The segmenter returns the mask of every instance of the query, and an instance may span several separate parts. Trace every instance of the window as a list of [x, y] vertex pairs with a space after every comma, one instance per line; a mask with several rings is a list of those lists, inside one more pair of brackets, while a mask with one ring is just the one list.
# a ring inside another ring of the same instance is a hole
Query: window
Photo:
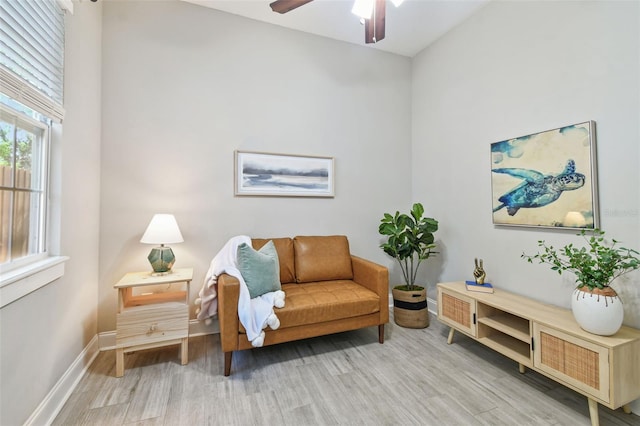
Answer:
[[64, 272], [64, 261], [68, 258], [61, 256], [48, 256], [47, 242], [48, 228], [48, 202], [49, 150], [52, 127], [62, 123], [64, 116], [63, 100], [64, 42], [64, 10], [72, 12], [71, 0], [50, 0], [28, 1], [0, 0], [0, 308], [60, 277]]
[[[30, 256], [46, 253], [46, 226], [48, 166], [48, 120], [41, 118], [44, 123], [20, 113], [0, 103], [0, 264], [11, 262]], [[40, 115], [32, 112], [36, 116]]]

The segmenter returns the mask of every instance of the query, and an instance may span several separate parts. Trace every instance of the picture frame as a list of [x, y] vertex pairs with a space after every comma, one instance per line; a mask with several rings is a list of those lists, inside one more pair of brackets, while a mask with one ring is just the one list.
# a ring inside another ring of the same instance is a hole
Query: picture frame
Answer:
[[236, 150], [234, 154], [235, 160], [235, 196], [270, 196], [293, 197], [334, 197], [334, 157], [309, 156], [246, 151]]
[[493, 225], [521, 226], [547, 228], [594, 229], [599, 227], [597, 184], [596, 145], [595, 121], [587, 121], [497, 142], [491, 144], [491, 171], [492, 217]]

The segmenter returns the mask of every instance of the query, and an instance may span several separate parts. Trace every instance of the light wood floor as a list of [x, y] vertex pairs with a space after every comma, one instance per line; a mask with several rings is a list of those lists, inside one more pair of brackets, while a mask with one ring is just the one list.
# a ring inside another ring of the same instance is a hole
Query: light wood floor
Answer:
[[[387, 325], [386, 340], [382, 346], [377, 341], [377, 327], [235, 353], [231, 377], [223, 378], [223, 360], [217, 335], [190, 338], [189, 365], [180, 366], [177, 346], [125, 355], [125, 377], [115, 378], [115, 351], [101, 352], [56, 419], [53, 425], [209, 425], [538, 425], [590, 425], [586, 398], [534, 372], [519, 375], [517, 364], [460, 334], [456, 334], [453, 345], [446, 345], [447, 329], [432, 316], [430, 328], [421, 330], [405, 329], [392, 324]], [[600, 407], [600, 425], [640, 425], [640, 417]]]

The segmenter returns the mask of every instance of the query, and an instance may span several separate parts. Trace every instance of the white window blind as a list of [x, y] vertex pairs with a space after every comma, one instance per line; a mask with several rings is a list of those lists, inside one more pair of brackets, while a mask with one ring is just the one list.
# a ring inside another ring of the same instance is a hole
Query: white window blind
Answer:
[[60, 123], [64, 117], [63, 98], [64, 42], [64, 13], [56, 0], [0, 0], [0, 91], [12, 98]]

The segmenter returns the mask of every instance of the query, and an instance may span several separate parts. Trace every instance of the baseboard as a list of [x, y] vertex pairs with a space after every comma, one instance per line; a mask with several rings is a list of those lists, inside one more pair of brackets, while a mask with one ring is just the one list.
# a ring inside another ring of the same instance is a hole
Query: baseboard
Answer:
[[218, 320], [217, 316], [209, 322], [211, 323], [207, 325], [205, 321], [194, 320], [190, 320], [189, 325], [189, 336], [199, 336], [211, 334], [218, 334], [220, 333]]
[[433, 299], [429, 298], [427, 298], [428, 310], [431, 313], [435, 315], [437, 315], [437, 301]]
[[[193, 319], [189, 321], [189, 336], [192, 337], [219, 333], [219, 324], [217, 318], [214, 318], [209, 325], [205, 323], [206, 322]], [[109, 331], [105, 332], [99, 333], [99, 346], [101, 351], [115, 349], [116, 341], [116, 335], [115, 331]], [[427, 297], [428, 311], [437, 316], [437, 301]], [[389, 294], [389, 308], [393, 309], [393, 298], [391, 294]]]
[[52, 423], [81, 379], [100, 351], [98, 335], [96, 335], [83, 350], [69, 367], [40, 404], [27, 420], [24, 425], [48, 425]]
[[[194, 319], [189, 321], [189, 336], [192, 337], [219, 333], [219, 324], [217, 318], [214, 318], [209, 325], [202, 321]], [[116, 331], [108, 331], [106, 332], [99, 333], [99, 347], [101, 351], [110, 350], [115, 349], [116, 343]], [[427, 297], [428, 311], [434, 315], [437, 315], [437, 301]], [[389, 294], [389, 308], [393, 309], [393, 298], [391, 294]]]
[[[192, 337], [219, 333], [219, 324], [217, 318], [214, 318], [209, 325], [205, 323], [206, 322], [193, 319], [189, 321], [189, 336]], [[101, 351], [110, 350], [115, 349], [116, 341], [116, 332], [114, 331], [100, 332], [98, 336], [99, 340], [99, 347]], [[427, 297], [428, 311], [437, 316], [437, 301]], [[393, 309], [393, 298], [391, 294], [389, 294], [389, 308]]]
[[102, 332], [98, 334], [100, 351], [103, 351], [115, 349], [116, 341], [116, 331], [109, 331], [107, 332]]

